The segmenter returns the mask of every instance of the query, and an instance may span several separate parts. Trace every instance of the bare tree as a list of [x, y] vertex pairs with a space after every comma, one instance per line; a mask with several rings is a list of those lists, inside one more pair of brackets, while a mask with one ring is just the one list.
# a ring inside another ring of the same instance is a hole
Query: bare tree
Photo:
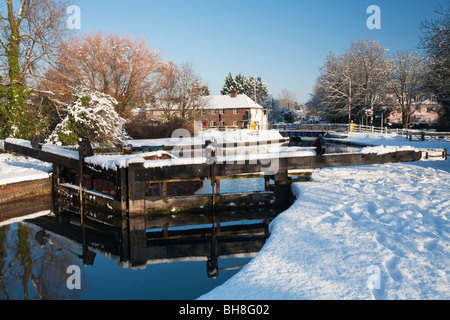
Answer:
[[164, 111], [168, 121], [172, 120], [176, 117], [180, 118], [182, 122], [193, 120], [208, 102], [207, 96], [209, 93], [207, 86], [203, 84], [199, 76], [195, 72], [191, 63], [184, 63], [178, 67], [171, 65], [170, 80], [160, 95], [159, 104]]
[[145, 41], [138, 41], [129, 36], [123, 37], [112, 33], [105, 37], [101, 32], [93, 35], [87, 34], [80, 38], [72, 39], [63, 43], [60, 49], [56, 66], [48, 70], [46, 79], [42, 84], [46, 89], [55, 93], [60, 100], [71, 101], [73, 92], [81, 88], [96, 91], [110, 95], [118, 101], [117, 111], [121, 117], [130, 118], [132, 110], [140, 107], [150, 100], [167, 84], [170, 73], [170, 64], [163, 62], [160, 53], [148, 46]]
[[24, 105], [27, 94], [27, 82], [32, 81], [31, 75], [39, 75], [40, 68], [44, 61], [50, 59], [54, 53], [61, 35], [65, 32], [64, 18], [67, 5], [65, 1], [53, 0], [3, 0], [0, 4], [0, 37], [1, 61], [5, 77], [7, 89], [5, 93], [10, 104], [2, 107], [0, 114], [2, 125], [2, 135], [7, 136], [14, 132], [18, 136], [28, 135], [27, 129], [29, 125], [27, 121], [27, 110], [30, 106]]
[[299, 104], [298, 105], [297, 97], [295, 92], [287, 89], [283, 89], [281, 93], [278, 98], [280, 105], [289, 107], [291, 109], [295, 109], [297, 108]]
[[440, 123], [438, 129], [447, 131], [450, 130], [450, 1], [447, 1], [446, 6], [442, 6], [437, 12], [438, 16], [435, 20], [426, 20], [420, 27], [423, 34], [420, 40], [420, 48], [425, 50], [426, 54], [430, 61], [430, 66], [427, 77], [427, 86], [433, 93], [437, 100], [443, 107], [440, 113]]
[[413, 52], [408, 52], [400, 51], [395, 54], [393, 58], [394, 67], [390, 84], [392, 90], [395, 95], [397, 101], [401, 108], [402, 117], [402, 121], [404, 128], [408, 128], [411, 112], [411, 106], [413, 102], [420, 103], [427, 97], [424, 91], [424, 77], [426, 70], [426, 63], [425, 59], [421, 54]]
[[348, 108], [350, 100], [352, 107], [352, 116], [357, 117], [362, 116], [364, 109], [372, 107], [379, 107], [385, 101], [386, 86], [392, 67], [391, 61], [387, 55], [387, 49], [377, 42], [372, 40], [362, 40], [353, 42], [349, 51], [341, 56], [337, 56], [333, 53], [330, 53], [318, 79], [318, 85], [316, 89], [320, 95], [315, 97], [315, 105], [322, 105], [330, 116], [336, 120], [345, 119], [348, 115]]

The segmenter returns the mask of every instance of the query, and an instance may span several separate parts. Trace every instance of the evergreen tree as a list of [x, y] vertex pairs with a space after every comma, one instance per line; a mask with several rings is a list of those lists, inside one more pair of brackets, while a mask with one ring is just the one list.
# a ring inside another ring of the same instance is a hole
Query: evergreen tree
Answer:
[[226, 77], [225, 82], [222, 88], [221, 93], [223, 95], [227, 95], [231, 93], [231, 92], [234, 88], [237, 89], [237, 85], [231, 73], [228, 73], [230, 74]]
[[232, 74], [229, 73], [222, 88], [221, 93], [222, 95], [226, 95], [230, 94], [233, 89], [237, 90], [238, 94], [244, 94], [253, 99], [255, 98], [255, 85], [256, 87], [256, 98], [257, 102], [264, 107], [268, 106], [269, 96], [267, 85], [263, 82], [261, 77], [254, 78], [245, 76], [240, 73], [233, 78]]

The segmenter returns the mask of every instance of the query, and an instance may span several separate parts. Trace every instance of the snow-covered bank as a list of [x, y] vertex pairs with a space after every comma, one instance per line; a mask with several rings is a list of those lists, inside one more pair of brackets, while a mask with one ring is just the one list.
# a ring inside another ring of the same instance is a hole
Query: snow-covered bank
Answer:
[[[450, 174], [433, 168], [422, 168], [407, 164], [392, 164], [316, 171], [312, 182], [295, 184], [293, 188], [299, 200], [288, 210], [276, 218], [271, 225], [271, 236], [262, 250], [242, 271], [225, 283], [199, 299], [377, 299], [450, 299], [449, 275], [450, 251]], [[379, 270], [379, 288], [367, 284], [374, 276], [371, 270]]]
[[[429, 141], [411, 141], [394, 133], [392, 134], [368, 133], [350, 133], [345, 141], [350, 142], [373, 146], [380, 146], [404, 148], [410, 147], [420, 149], [447, 149], [447, 153], [450, 153], [450, 142], [446, 141], [433, 140]], [[433, 163], [427, 162], [418, 162], [414, 164], [424, 168], [432, 166], [434, 168], [450, 172], [450, 168], [449, 161], [438, 161]]]
[[[311, 182], [293, 184], [293, 190], [298, 199], [292, 207], [277, 217], [270, 226], [271, 235], [266, 244], [254, 259], [236, 275], [225, 283], [199, 299], [226, 300], [252, 299], [256, 300], [347, 299], [450, 299], [450, 293], [450, 162], [446, 161], [350, 167], [315, 170]], [[409, 141], [401, 137], [372, 134], [350, 134], [350, 140], [376, 145], [425, 148], [450, 148], [449, 142], [429, 142]]]
[[444, 141], [435, 140], [423, 141], [415, 141], [417, 140], [410, 141], [403, 137], [399, 136], [395, 133], [390, 134], [372, 133], [354, 133], [345, 134], [349, 136], [343, 141], [359, 143], [365, 145], [380, 146], [399, 146], [397, 147], [410, 146], [416, 148], [443, 148], [450, 147], [450, 142]]
[[49, 174], [52, 170], [52, 165], [48, 163], [37, 160], [24, 157], [20, 156], [16, 156], [9, 154], [0, 154], [0, 185], [4, 185], [14, 183], [26, 181], [36, 180], [48, 178]]

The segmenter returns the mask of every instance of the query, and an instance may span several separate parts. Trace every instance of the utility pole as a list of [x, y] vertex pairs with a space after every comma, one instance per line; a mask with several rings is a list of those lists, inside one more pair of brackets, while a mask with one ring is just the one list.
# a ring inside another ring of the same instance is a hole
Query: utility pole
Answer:
[[256, 83], [256, 79], [254, 79], [254, 99], [255, 115], [255, 121], [252, 121], [251, 125], [252, 124], [256, 122], [257, 103], [257, 94]]
[[352, 109], [351, 111], [352, 99], [352, 82], [350, 79], [349, 90], [349, 127], [351, 124], [351, 113]]

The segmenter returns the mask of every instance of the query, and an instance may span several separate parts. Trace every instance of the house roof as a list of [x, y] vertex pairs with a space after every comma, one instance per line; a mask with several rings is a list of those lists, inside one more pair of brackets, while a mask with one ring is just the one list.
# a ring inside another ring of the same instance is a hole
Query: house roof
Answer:
[[255, 107], [255, 101], [251, 99], [245, 94], [241, 94], [234, 97], [227, 95], [215, 95], [204, 97], [208, 100], [204, 108], [207, 109], [248, 109], [253, 108], [260, 109], [264, 108], [257, 103]]
[[[241, 94], [234, 97], [227, 95], [213, 95], [201, 97], [201, 99], [205, 99], [204, 109], [210, 110], [213, 109], [248, 109], [255, 108], [255, 101], [251, 99], [245, 94]], [[157, 103], [158, 104], [148, 104], [145, 106], [145, 110], [153, 110], [157, 111], [159, 110], [163, 110], [163, 107]], [[264, 109], [260, 104], [256, 104], [256, 109]], [[172, 108], [172, 110], [175, 110], [179, 107], [175, 104]]]

